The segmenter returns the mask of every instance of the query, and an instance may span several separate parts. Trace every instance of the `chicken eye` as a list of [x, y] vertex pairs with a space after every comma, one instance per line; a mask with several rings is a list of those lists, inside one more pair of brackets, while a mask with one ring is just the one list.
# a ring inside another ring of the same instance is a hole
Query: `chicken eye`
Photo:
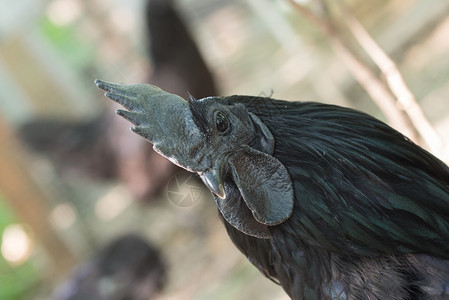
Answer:
[[215, 116], [216, 126], [217, 130], [221, 132], [225, 132], [228, 128], [229, 127], [229, 123], [227, 118], [224, 113], [220, 112], [217, 112]]

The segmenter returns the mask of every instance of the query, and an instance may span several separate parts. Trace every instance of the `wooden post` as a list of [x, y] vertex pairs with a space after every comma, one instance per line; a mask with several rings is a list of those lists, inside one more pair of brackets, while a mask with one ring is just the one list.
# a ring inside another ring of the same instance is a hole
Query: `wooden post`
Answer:
[[14, 211], [18, 219], [31, 227], [35, 235], [37, 242], [43, 246], [53, 263], [54, 271], [60, 275], [65, 273], [74, 264], [75, 260], [74, 256], [60, 238], [57, 233], [51, 226], [48, 219], [48, 203], [36, 184], [31, 177], [27, 168], [27, 157], [20, 144], [14, 136], [12, 132], [4, 121], [0, 119], [0, 192], [5, 200]]

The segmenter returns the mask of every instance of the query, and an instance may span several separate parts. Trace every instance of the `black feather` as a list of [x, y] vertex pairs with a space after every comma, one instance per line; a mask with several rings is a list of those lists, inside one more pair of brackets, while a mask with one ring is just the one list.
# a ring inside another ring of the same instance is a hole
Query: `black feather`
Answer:
[[[295, 204], [293, 215], [282, 224], [269, 227], [273, 238], [266, 241], [245, 235], [225, 222], [230, 237], [240, 250], [268, 277], [277, 279], [293, 299], [345, 299], [350, 296], [359, 299], [417, 299], [426, 294], [427, 299], [443, 299], [448, 296], [449, 271], [449, 168], [439, 160], [384, 123], [366, 114], [352, 109], [311, 102], [291, 102], [247, 96], [232, 96], [218, 99], [220, 103], [230, 105], [241, 103], [262, 120], [274, 136], [276, 144], [273, 156], [282, 162], [287, 169], [294, 184]], [[225, 184], [228, 189], [237, 189], [229, 179]], [[231, 197], [241, 197], [236, 191]]]

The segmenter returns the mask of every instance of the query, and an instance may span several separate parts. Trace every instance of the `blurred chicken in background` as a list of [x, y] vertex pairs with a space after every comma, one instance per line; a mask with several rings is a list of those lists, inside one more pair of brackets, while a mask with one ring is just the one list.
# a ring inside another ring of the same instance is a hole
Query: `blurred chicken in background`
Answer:
[[[54, 119], [38, 119], [30, 121], [20, 127], [19, 136], [31, 150], [47, 155], [55, 165], [58, 172], [65, 176], [88, 176], [100, 180], [115, 179], [127, 186], [135, 199], [143, 201], [150, 201], [158, 195], [175, 173], [180, 172], [179, 168], [155, 153], [151, 144], [142, 141], [131, 133], [118, 118], [112, 118], [114, 107], [109, 107], [103, 115], [89, 121], [77, 123]], [[192, 37], [175, 8], [172, 0], [149, 0], [146, 6], [145, 18], [147, 27], [149, 58], [153, 67], [147, 81], [158, 86], [167, 91], [186, 97], [188, 92], [196, 98], [217, 95], [217, 89], [213, 77]]]
[[99, 251], [94, 258], [78, 267], [71, 277], [56, 290], [53, 296], [53, 300], [125, 300], [146, 300], [151, 299], [163, 289], [166, 281], [166, 266], [158, 250], [141, 238], [135, 235], [129, 234], [117, 239]]

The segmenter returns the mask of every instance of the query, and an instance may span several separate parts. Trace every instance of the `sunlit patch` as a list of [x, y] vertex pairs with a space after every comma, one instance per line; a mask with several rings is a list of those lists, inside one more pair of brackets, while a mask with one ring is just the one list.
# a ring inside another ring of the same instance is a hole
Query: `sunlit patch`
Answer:
[[74, 208], [71, 204], [67, 203], [57, 205], [51, 212], [50, 215], [50, 220], [53, 226], [56, 228], [61, 230], [66, 229], [72, 225], [75, 222], [77, 218], [77, 214]]
[[1, 253], [5, 260], [12, 265], [19, 265], [26, 261], [32, 253], [33, 247], [33, 242], [29, 235], [25, 229], [25, 226], [18, 224], [12, 224], [5, 228], [3, 232], [1, 243]]
[[71, 23], [77, 19], [81, 15], [82, 11], [82, 7], [81, 6], [80, 1], [74, 0], [56, 0], [51, 2], [47, 9], [47, 15], [51, 22], [56, 25], [61, 26], [67, 25]]
[[136, 27], [135, 21], [131, 12], [122, 8], [115, 8], [117, 9], [113, 9], [110, 17], [115, 26], [115, 28], [119, 30], [123, 33], [125, 33], [130, 32], [133, 28], [137, 28]]
[[104, 221], [108, 221], [114, 219], [124, 211], [131, 203], [131, 199], [122, 186], [118, 186], [113, 188], [106, 194], [96, 202], [95, 211], [98, 218]]

